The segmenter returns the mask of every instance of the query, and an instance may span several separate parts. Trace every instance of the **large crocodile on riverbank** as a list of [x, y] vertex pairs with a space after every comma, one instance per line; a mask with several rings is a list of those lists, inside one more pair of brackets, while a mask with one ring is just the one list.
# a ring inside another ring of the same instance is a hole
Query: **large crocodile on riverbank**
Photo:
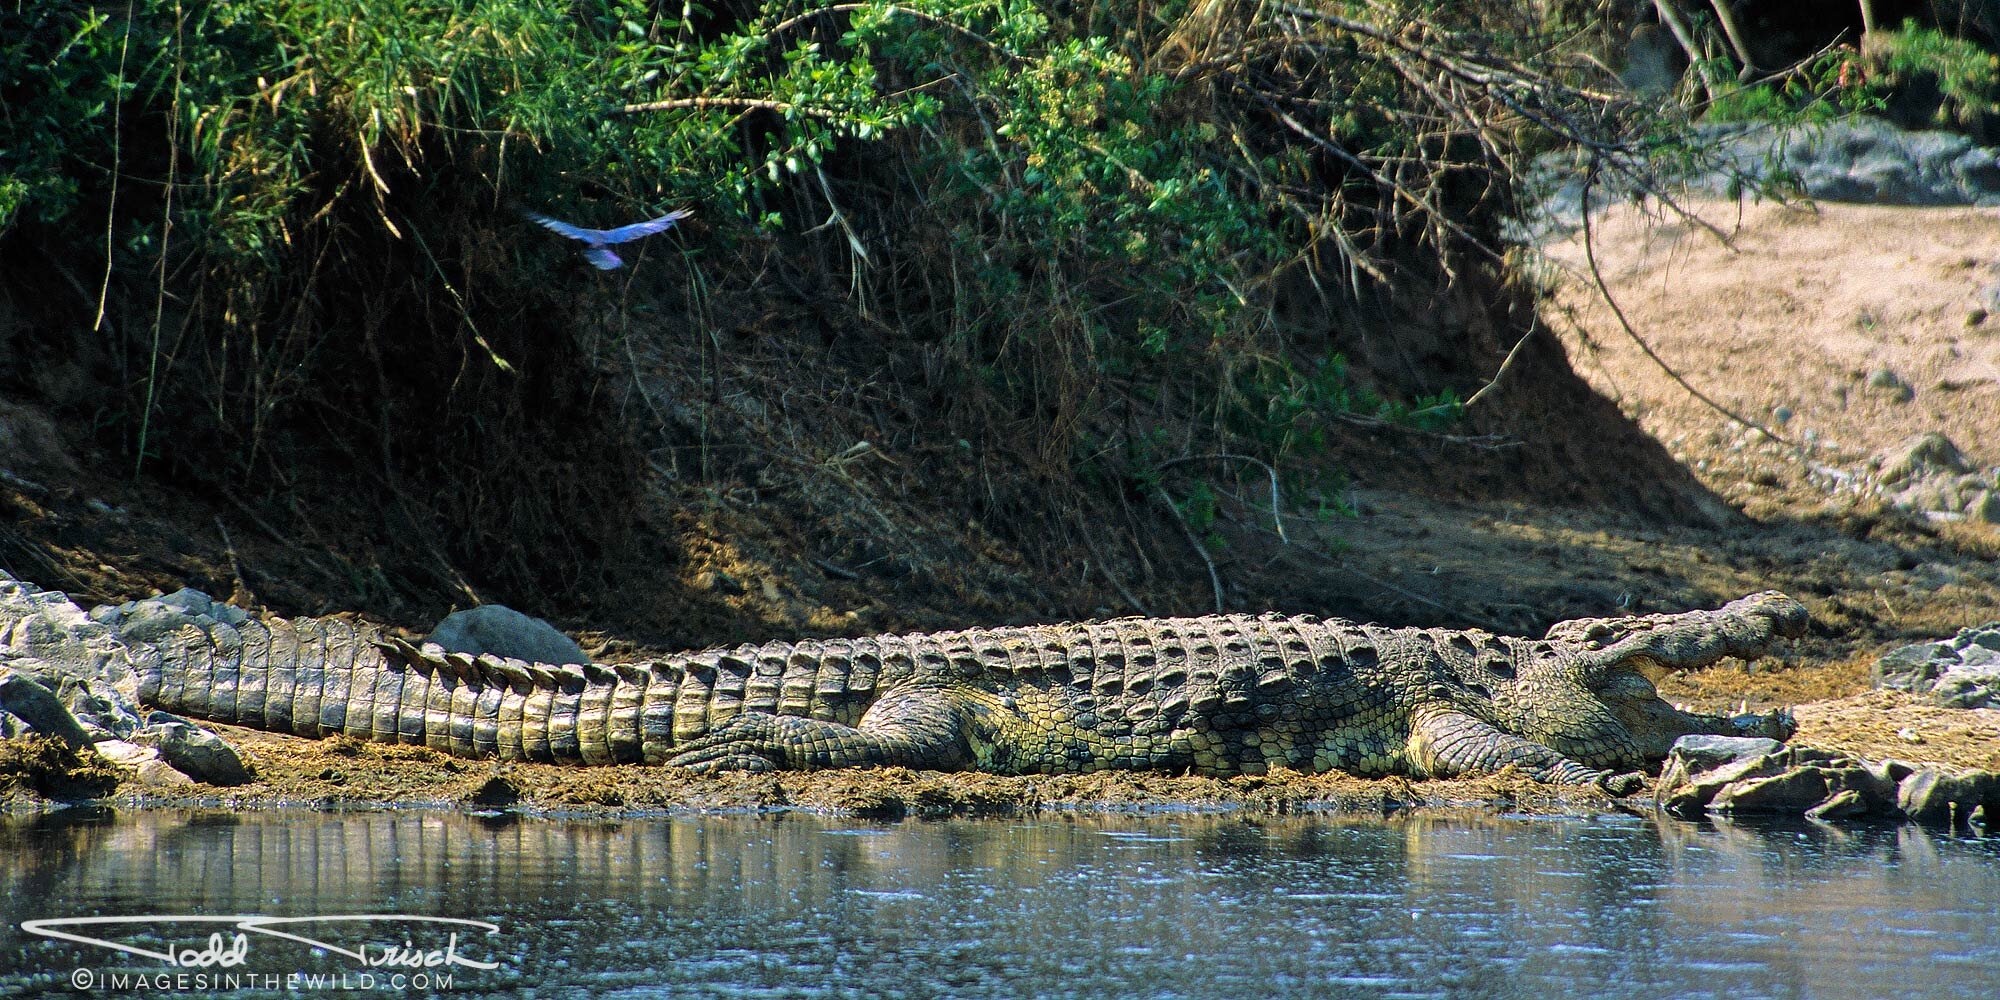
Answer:
[[1715, 611], [1559, 622], [1540, 640], [1444, 629], [1400, 629], [1277, 615], [1146, 619], [737, 646], [630, 664], [554, 667], [419, 647], [343, 619], [255, 619], [223, 604], [145, 602], [83, 615], [56, 595], [9, 583], [12, 593], [70, 609], [69, 616], [7, 622], [10, 646], [41, 658], [89, 659], [85, 672], [104, 677], [107, 661], [125, 660], [140, 702], [203, 719], [310, 737], [337, 735], [422, 745], [463, 757], [604, 764], [641, 762], [710, 770], [806, 769], [877, 765], [1022, 774], [1137, 769], [1220, 775], [1261, 772], [1273, 766], [1361, 775], [1456, 776], [1515, 766], [1541, 781], [1636, 786], [1631, 773], [1656, 767], [1678, 736], [1699, 733], [1788, 738], [1795, 729], [1787, 713], [1730, 718], [1681, 712], [1660, 699], [1647, 675], [1765, 653], [1777, 639], [1805, 629], [1806, 609], [1775, 591], [1749, 596]]

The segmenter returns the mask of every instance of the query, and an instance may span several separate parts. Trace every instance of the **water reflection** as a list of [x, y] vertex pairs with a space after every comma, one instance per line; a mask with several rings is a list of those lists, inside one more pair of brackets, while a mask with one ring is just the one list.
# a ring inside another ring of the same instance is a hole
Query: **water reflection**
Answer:
[[[21, 933], [21, 920], [100, 914], [422, 914], [492, 920], [502, 933], [469, 947], [502, 967], [457, 975], [454, 992], [480, 995], [729, 996], [1248, 996], [1411, 995], [1786, 996], [1989, 996], [2000, 979], [2000, 863], [1995, 841], [1940, 838], [1911, 827], [1734, 827], [1629, 819], [1563, 820], [1427, 815], [1390, 820], [1074, 817], [1031, 821], [871, 824], [801, 817], [708, 817], [608, 822], [495, 819], [428, 813], [71, 813], [0, 820], [0, 991], [69, 994], [71, 969], [157, 971], [160, 964]], [[339, 970], [341, 963], [282, 942], [256, 942], [251, 968], [279, 972]], [[191, 931], [164, 928], [148, 939], [195, 941]]]

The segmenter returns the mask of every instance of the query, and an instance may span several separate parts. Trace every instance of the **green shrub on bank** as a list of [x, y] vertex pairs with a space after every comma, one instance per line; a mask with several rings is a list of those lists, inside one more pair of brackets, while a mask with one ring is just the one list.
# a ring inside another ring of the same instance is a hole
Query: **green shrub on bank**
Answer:
[[[791, 252], [777, 267], [847, 275], [855, 311], [942, 360], [924, 369], [949, 439], [994, 437], [1044, 471], [1107, 463], [1128, 478], [1173, 454], [1248, 448], [1275, 465], [1322, 447], [1325, 421], [1344, 414], [1428, 423], [1457, 413], [1444, 376], [1406, 401], [1356, 385], [1334, 348], [1342, 329], [1375, 321], [1384, 340], [1399, 297], [1498, 285], [1497, 217], [1508, 205], [1507, 171], [1522, 150], [1584, 140], [1613, 153], [1628, 105], [1582, 86], [1524, 8], [1417, 0], [1243, 4], [1190, 0], [1073, 5], [1024, 0], [672, 4], [641, 0], [0, 0], [0, 247], [45, 249], [72, 283], [110, 303], [121, 400], [97, 418], [134, 456], [149, 457], [168, 428], [239, 482], [336, 441], [350, 460], [430, 474], [442, 440], [527, 426], [543, 386], [507, 373], [524, 355], [561, 360], [530, 333], [595, 277], [551, 267], [567, 251], [519, 223], [521, 207], [606, 226], [686, 204], [699, 208], [701, 241], [682, 262], [697, 287], [756, 281], [746, 246], [777, 239]], [[503, 395], [513, 410], [458, 412], [428, 396], [486, 406]]]

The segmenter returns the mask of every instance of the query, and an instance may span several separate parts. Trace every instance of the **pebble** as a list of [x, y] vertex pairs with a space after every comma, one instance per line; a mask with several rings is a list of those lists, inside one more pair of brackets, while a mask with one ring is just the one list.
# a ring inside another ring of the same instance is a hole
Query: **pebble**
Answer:
[[1870, 394], [1886, 399], [1894, 403], [1905, 403], [1914, 399], [1916, 393], [1913, 387], [1894, 372], [1884, 368], [1878, 368], [1869, 373], [1866, 380], [1866, 386]]

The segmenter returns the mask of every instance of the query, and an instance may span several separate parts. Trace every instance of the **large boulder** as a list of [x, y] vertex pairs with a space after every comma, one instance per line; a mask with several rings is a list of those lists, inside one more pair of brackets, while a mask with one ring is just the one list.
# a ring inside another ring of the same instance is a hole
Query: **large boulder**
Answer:
[[446, 650], [474, 655], [491, 654], [530, 662], [559, 665], [589, 663], [589, 658], [574, 641], [545, 621], [500, 604], [491, 604], [451, 613], [423, 642], [437, 644]]

